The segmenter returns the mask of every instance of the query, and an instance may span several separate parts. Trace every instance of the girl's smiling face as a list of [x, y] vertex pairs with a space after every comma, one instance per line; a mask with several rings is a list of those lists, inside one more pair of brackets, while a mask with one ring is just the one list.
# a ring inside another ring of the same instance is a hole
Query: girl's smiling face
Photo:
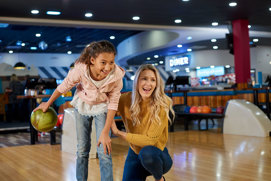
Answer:
[[156, 78], [155, 73], [151, 70], [145, 70], [141, 72], [138, 79], [138, 89], [139, 93], [141, 96], [143, 100], [145, 100], [151, 97], [152, 94], [156, 87], [157, 81], [156, 83]]
[[95, 58], [91, 58], [91, 64], [92, 62], [91, 71], [92, 74], [96, 80], [101, 80], [105, 78], [114, 68], [115, 64], [114, 59], [115, 59], [115, 55], [112, 53], [101, 53], [94, 59]]

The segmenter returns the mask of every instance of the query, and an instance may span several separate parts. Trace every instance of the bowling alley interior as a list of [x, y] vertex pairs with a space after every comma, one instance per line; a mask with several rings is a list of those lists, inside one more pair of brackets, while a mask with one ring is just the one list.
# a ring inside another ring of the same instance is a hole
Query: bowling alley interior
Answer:
[[[173, 162], [172, 166], [160, 180], [176, 181], [271, 181], [271, 9], [271, 2], [267, 0], [256, 1], [250, 0], [207, 0], [203, 1], [189, 0], [124, 1], [118, 0], [113, 1], [103, 0], [96, 1], [74, 0], [52, 1], [37, 1], [26, 0], [19, 2], [15, 0], [1, 0], [0, 4], [0, 181], [76, 181], [77, 137], [76, 126], [77, 118], [76, 114], [77, 110], [71, 103], [77, 95], [76, 86], [61, 94], [44, 114], [42, 110], [33, 111], [37, 106], [48, 101], [55, 90], [64, 82], [65, 78], [74, 67], [84, 48], [94, 41], [107, 40], [115, 46], [117, 52], [114, 62], [125, 71], [122, 83], [121, 94], [133, 91], [133, 84], [136, 79], [136, 72], [143, 64], [151, 64], [157, 69], [163, 81], [164, 93], [170, 98], [175, 116], [169, 115], [174, 121], [168, 124], [168, 135], [166, 147]], [[130, 145], [122, 138], [112, 134], [111, 139], [112, 151], [113, 181], [123, 181], [125, 162]], [[88, 181], [102, 181], [98, 159], [95, 122], [91, 122], [89, 161], [88, 166]], [[121, 113], [117, 111], [114, 118], [117, 128], [124, 132], [128, 132], [122, 119]], [[146, 181], [157, 181], [152, 174], [146, 177]]]

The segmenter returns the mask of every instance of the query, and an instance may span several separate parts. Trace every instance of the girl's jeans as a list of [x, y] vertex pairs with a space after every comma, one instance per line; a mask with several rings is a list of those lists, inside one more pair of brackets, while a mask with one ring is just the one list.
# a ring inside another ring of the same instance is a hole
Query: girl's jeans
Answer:
[[[91, 144], [91, 140], [90, 136], [91, 132], [91, 125], [93, 119], [95, 121], [96, 135], [97, 143], [99, 138], [99, 137], [104, 127], [106, 119], [106, 113], [104, 113], [94, 116], [88, 117], [90, 116], [86, 116], [79, 114], [77, 110], [75, 111], [76, 117], [76, 122], [77, 144], [77, 149], [76, 172], [76, 177], [78, 181], [87, 181], [88, 175], [88, 165], [89, 155]], [[97, 151], [99, 159], [100, 169], [101, 181], [113, 181], [112, 160], [111, 155], [104, 154], [104, 152], [102, 144], [101, 143], [99, 147], [97, 147]], [[111, 132], [109, 133], [110, 135], [108, 136], [111, 136]]]
[[153, 177], [158, 180], [162, 178], [162, 175], [169, 171], [173, 163], [171, 158], [168, 152], [167, 148], [166, 148], [162, 151], [156, 147], [152, 146], [144, 146], [146, 147], [142, 148], [138, 155], [130, 148], [129, 149], [127, 157], [125, 163], [123, 177], [123, 181], [145, 181], [146, 177], [150, 175], [151, 175], [155, 176]]

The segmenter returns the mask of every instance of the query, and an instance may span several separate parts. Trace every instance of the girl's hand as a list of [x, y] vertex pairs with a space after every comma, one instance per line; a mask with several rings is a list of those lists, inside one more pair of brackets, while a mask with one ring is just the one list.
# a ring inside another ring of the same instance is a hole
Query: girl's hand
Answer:
[[111, 126], [112, 133], [117, 136], [119, 136], [119, 133], [118, 135], [119, 131], [116, 125], [115, 121], [114, 120]]
[[111, 140], [109, 136], [109, 133], [107, 133], [103, 131], [102, 132], [99, 138], [97, 146], [99, 147], [101, 143], [102, 145], [104, 150], [104, 154], [107, 154], [107, 152], [109, 156], [110, 155], [112, 150], [111, 145]]
[[40, 109], [44, 112], [46, 112], [48, 110], [49, 106], [47, 103], [48, 102], [42, 102], [38, 107], [33, 110], [33, 112], [34, 112]]

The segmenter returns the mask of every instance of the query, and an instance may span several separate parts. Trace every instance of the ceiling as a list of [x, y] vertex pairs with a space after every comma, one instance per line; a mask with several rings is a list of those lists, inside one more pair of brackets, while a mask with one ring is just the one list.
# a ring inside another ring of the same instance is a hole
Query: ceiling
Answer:
[[[206, 0], [202, 1], [196, 0], [191, 0], [187, 2], [180, 0], [157, 0], [153, 1], [149, 0], [99, 0], [95, 1], [77, 0], [48, 0], [44, 1], [28, 0], [21, 1], [15, 0], [1, 0], [0, 5], [0, 23], [7, 23], [10, 25], [5, 28], [0, 28], [0, 52], [7, 52], [12, 49], [14, 52], [37, 53], [65, 53], [68, 51], [75, 53], [80, 53], [84, 46], [94, 40], [106, 39], [112, 41], [116, 46], [124, 40], [143, 31], [158, 30], [171, 31], [171, 30], [180, 32], [180, 37], [188, 32], [193, 37], [193, 41], [184, 41], [180, 39], [183, 45], [183, 48], [177, 48], [175, 44], [169, 44], [155, 50], [138, 55], [126, 61], [130, 64], [139, 64], [146, 60], [146, 57], [158, 54], [162, 60], [164, 56], [174, 54], [183, 53], [189, 48], [194, 47], [192, 51], [212, 49], [214, 44], [209, 40], [212, 34], [211, 28], [228, 30], [231, 21], [237, 19], [248, 19], [251, 26], [250, 33], [251, 38], [258, 38], [260, 42], [254, 43], [254, 46], [261, 45], [271, 46], [271, 21], [270, 0], [262, 0], [258, 1], [254, 0]], [[221, 49], [227, 49], [227, 43], [225, 37], [225, 31], [218, 36], [216, 45]], [[199, 38], [194, 38], [201, 30], [193, 32], [188, 28], [200, 28], [207, 28], [206, 33]], [[45, 13], [49, 10], [56, 10], [62, 13], [58, 16], [50, 16]], [[228, 3], [233, 1], [237, 2], [237, 7], [229, 7]], [[94, 15], [89, 18], [85, 17], [86, 12], [90, 12]], [[30, 14], [33, 9], [39, 10], [39, 14]], [[214, 27], [210, 26], [212, 22], [218, 22], [218, 26]], [[141, 18], [137, 21], [132, 20], [133, 15]], [[173, 21], [176, 19], [181, 19], [181, 23], [177, 24]], [[36, 46], [38, 50], [31, 50], [30, 46]], [[41, 37], [35, 37], [35, 33], [41, 33]], [[18, 45], [19, 41], [24, 42], [25, 46]], [[67, 36], [71, 37], [72, 41], [66, 41]], [[115, 36], [114, 40], [109, 39], [110, 36]]]

